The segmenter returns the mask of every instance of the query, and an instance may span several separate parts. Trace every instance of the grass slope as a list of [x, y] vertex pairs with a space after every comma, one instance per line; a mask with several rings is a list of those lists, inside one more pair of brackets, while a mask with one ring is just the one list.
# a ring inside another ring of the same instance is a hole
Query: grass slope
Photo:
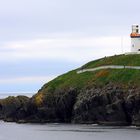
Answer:
[[[81, 89], [88, 86], [98, 85], [103, 86], [109, 83], [121, 84], [127, 87], [128, 85], [128, 88], [130, 84], [135, 86], [139, 86], [140, 82], [140, 70], [124, 69], [119, 70], [115, 69], [103, 69], [105, 70], [100, 70], [93, 72], [87, 72], [79, 74], [76, 73], [77, 70], [74, 70], [67, 73], [63, 75], [59, 76], [53, 80], [48, 83], [44, 85], [40, 91], [44, 93], [51, 92], [52, 94], [55, 90], [62, 89], [66, 89], [71, 87]], [[123, 65], [136, 66], [140, 66], [140, 55], [138, 54], [134, 55], [118, 55], [104, 58], [90, 62], [83, 66], [81, 67], [84, 68], [91, 68], [104, 65]]]
[[96, 61], [92, 61], [88, 63], [81, 67], [84, 68], [92, 68], [105, 65], [120, 65], [135, 66], [140, 66], [140, 54], [134, 54], [132, 55], [117, 55], [109, 57], [105, 57], [97, 60]]

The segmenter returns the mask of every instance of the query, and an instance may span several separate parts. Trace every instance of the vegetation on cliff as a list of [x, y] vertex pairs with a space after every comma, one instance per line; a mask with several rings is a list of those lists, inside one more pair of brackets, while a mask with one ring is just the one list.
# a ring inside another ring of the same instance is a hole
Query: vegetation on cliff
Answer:
[[[76, 74], [78, 69], [72, 71], [71, 71], [63, 75], [59, 76], [55, 79], [46, 84], [42, 87], [41, 91], [46, 92], [54, 92], [56, 88], [57, 89], [66, 89], [71, 87], [80, 89], [88, 86], [97, 85], [104, 85], [110, 82], [122, 84], [126, 85], [132, 84], [138, 86], [140, 83], [140, 79], [139, 74], [140, 76], [140, 70], [126, 69], [120, 69], [122, 70], [114, 69], [108, 69], [100, 70], [92, 72], [85, 72], [80, 74]], [[107, 57], [90, 62], [86, 64], [80, 68], [79, 69], [83, 69], [92, 68], [105, 65], [116, 65], [135, 66], [140, 66], [140, 55], [138, 54], [134, 54], [136, 55], [114, 55], [116, 56]]]

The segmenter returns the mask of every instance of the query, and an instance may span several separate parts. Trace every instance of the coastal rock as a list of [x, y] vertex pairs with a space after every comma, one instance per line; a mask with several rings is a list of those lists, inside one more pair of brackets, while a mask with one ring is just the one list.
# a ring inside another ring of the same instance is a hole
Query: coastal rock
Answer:
[[86, 88], [82, 90], [78, 90], [73, 88], [62, 90], [57, 90], [53, 93], [48, 93], [44, 94], [40, 93], [37, 94], [31, 98], [25, 97], [26, 96], [9, 97], [5, 99], [0, 100], [0, 117], [1, 119], [9, 122], [14, 121], [20, 123], [24, 123], [28, 122], [35, 123], [58, 122], [68, 123], [72, 122], [73, 123], [94, 123], [102, 125], [135, 125], [140, 126], [140, 96], [139, 89], [131, 89], [127, 90], [123, 87], [109, 84], [104, 87], [100, 87]]
[[[77, 95], [77, 90], [73, 88], [71, 88], [67, 90], [58, 90], [53, 93], [48, 93], [41, 95], [40, 94], [42, 93], [39, 93], [36, 95], [31, 99], [32, 105], [29, 106], [29, 108], [33, 107], [34, 105], [34, 109], [35, 110], [32, 114], [34, 115], [32, 115], [35, 119], [36, 120], [42, 122], [71, 122], [71, 121], [73, 106], [75, 103]], [[38, 99], [41, 97], [43, 99]], [[29, 110], [33, 110], [33, 109], [29, 109]], [[40, 100], [39, 102], [37, 101]]]
[[15, 121], [25, 117], [26, 116], [27, 106], [28, 101], [29, 103], [29, 98], [25, 96], [18, 96], [16, 97], [10, 96], [8, 97], [0, 100], [0, 118], [6, 121]]
[[126, 125], [130, 123], [126, 118], [127, 118], [124, 107], [124, 100], [123, 93], [122, 89], [116, 89], [116, 87], [114, 87], [111, 89], [107, 87], [106, 88], [100, 89], [94, 89], [82, 91], [78, 96], [76, 104], [75, 103], [73, 114], [74, 114], [73, 118], [73, 122], [76, 123], [97, 123], [102, 124], [119, 125]]
[[136, 91], [132, 94], [127, 97], [125, 105], [126, 106], [126, 110], [129, 116], [131, 116], [132, 125], [135, 125], [140, 126], [140, 94], [139, 90], [137, 91]]

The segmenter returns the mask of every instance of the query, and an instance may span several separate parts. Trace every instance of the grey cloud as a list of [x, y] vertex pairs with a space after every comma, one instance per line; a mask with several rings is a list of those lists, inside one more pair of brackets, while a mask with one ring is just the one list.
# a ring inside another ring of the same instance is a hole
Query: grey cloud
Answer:
[[112, 34], [117, 33], [115, 34], [120, 34], [123, 29], [125, 33], [133, 22], [140, 22], [138, 18], [139, 1], [138, 0], [130, 1], [131, 0], [118, 1], [104, 0], [106, 1], [88, 0], [50, 0], [39, 0], [41, 1], [34, 0], [26, 1], [28, 0], [20, 1], [14, 0], [11, 2], [9, 0], [1, 2], [0, 9], [0, 29], [1, 31], [0, 36], [1, 40], [23, 39], [23, 38], [27, 39], [30, 38], [41, 37], [48, 34], [58, 32], [84, 32], [86, 36], [88, 34], [95, 35], [100, 35], [101, 33], [104, 35]]

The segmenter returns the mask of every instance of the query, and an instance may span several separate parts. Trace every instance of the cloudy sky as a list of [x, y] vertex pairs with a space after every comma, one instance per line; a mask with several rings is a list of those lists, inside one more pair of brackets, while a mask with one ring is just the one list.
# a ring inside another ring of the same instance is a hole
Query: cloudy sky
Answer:
[[131, 31], [131, 25], [135, 23], [140, 23], [139, 10], [140, 0], [119, 0], [115, 1], [111, 0], [1, 0], [0, 3], [0, 93], [15, 92], [36, 92], [43, 84], [57, 76], [70, 70], [78, 67], [89, 61], [102, 57], [130, 51], [130, 40], [129, 35]]

